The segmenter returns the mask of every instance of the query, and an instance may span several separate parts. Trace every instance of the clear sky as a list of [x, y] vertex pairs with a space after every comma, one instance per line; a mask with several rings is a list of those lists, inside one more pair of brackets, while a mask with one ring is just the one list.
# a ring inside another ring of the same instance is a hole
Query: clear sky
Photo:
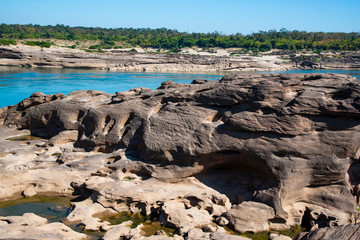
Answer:
[[360, 0], [181, 0], [60, 0], [0, 0], [0, 23], [15, 24], [28, 24], [51, 25], [62, 24], [72, 26], [105, 27], [110, 28], [124, 27], [143, 28], [157, 28], [164, 27], [189, 32], [202, 32], [206, 33], [216, 31], [226, 34], [238, 33], [249, 34], [263, 30], [279, 29], [332, 32], [360, 32]]

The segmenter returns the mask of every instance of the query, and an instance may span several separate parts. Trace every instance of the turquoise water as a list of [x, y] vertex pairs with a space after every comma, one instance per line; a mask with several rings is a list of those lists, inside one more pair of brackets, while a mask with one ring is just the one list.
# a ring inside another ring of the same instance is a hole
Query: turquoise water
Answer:
[[[204, 74], [196, 73], [160, 73], [138, 72], [112, 72], [88, 70], [54, 69], [36, 69], [13, 67], [0, 67], [0, 108], [6, 106], [16, 104], [25, 98], [29, 97], [33, 93], [38, 91], [47, 94], [62, 93], [67, 94], [72, 91], [81, 90], [86, 90], [90, 89], [104, 91], [110, 93], [114, 93], [120, 91], [125, 91], [137, 87], [145, 87], [155, 89], [160, 86], [162, 82], [171, 80], [177, 83], [189, 83], [194, 79], [201, 79], [216, 80], [221, 78], [224, 74], [208, 73]], [[311, 70], [293, 70], [287, 72], [298, 73], [323, 72], [342, 73], [360, 77], [360, 71], [347, 71]]]
[[0, 107], [16, 104], [25, 98], [29, 97], [33, 93], [38, 91], [47, 94], [62, 93], [67, 94], [73, 91], [80, 90], [97, 90], [104, 91], [108, 93], [114, 93], [120, 91], [125, 91], [137, 87], [145, 87], [153, 89], [157, 88], [165, 81], [171, 80], [177, 83], [190, 83], [194, 78], [202, 79], [215, 80], [221, 78], [221, 75], [183, 73], [161, 73], [127, 72], [85, 71], [87, 70], [41, 69], [0, 67]]

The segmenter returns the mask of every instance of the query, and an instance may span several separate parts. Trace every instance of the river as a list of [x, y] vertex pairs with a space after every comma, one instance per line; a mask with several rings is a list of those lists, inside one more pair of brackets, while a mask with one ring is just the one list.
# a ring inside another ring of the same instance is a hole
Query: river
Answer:
[[[177, 83], [189, 83], [194, 79], [218, 80], [226, 73], [164, 73], [142, 72], [112, 72], [91, 70], [71, 69], [26, 68], [16, 67], [0, 67], [0, 108], [3, 107], [16, 104], [25, 98], [29, 97], [33, 92], [42, 92], [46, 94], [62, 93], [67, 94], [73, 91], [80, 90], [86, 90], [90, 89], [113, 93], [121, 91], [125, 91], [137, 87], [145, 87], [155, 89], [160, 86], [162, 82], [171, 80]], [[292, 70], [286, 72], [293, 73], [336, 73], [349, 74], [360, 79], [360, 71], [323, 70]], [[249, 72], [242, 72], [242, 74], [249, 74]], [[271, 73], [269, 72], [259, 72], [262, 73]]]

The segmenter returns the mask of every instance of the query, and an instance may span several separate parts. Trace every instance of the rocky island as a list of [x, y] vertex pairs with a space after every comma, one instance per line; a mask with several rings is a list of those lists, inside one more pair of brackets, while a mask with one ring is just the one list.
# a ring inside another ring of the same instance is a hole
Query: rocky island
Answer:
[[[107, 231], [102, 239], [247, 239], [243, 236], [229, 235], [229, 229], [238, 233], [270, 231], [280, 233], [296, 226], [304, 227], [310, 234], [302, 233], [296, 239], [347, 239], [358, 239], [360, 235], [358, 220], [357, 202], [360, 166], [359, 158], [360, 126], [360, 83], [350, 76], [331, 74], [258, 74], [254, 75], [228, 75], [217, 81], [195, 80], [190, 84], [176, 84], [171, 81], [165, 82], [156, 90], [137, 88], [114, 94], [91, 90], [73, 92], [66, 96], [62, 94], [46, 95], [38, 92], [16, 105], [0, 109], [0, 197], [2, 201], [37, 195], [55, 195], [59, 196], [80, 195], [82, 200], [73, 203], [73, 209], [62, 223], [46, 223], [46, 219], [30, 213], [20, 217], [0, 217], [1, 236], [7, 238], [21, 237], [26, 232], [30, 238], [42, 239], [47, 234], [68, 239], [85, 239], [86, 235], [74, 232], [64, 224], [81, 223], [86, 230]], [[101, 219], [122, 212], [139, 213], [176, 230], [174, 235], [143, 236], [142, 225], [132, 229], [129, 221], [115, 226]], [[291, 239], [284, 236], [272, 233], [270, 239]], [[16, 138], [22, 141], [9, 141]]]

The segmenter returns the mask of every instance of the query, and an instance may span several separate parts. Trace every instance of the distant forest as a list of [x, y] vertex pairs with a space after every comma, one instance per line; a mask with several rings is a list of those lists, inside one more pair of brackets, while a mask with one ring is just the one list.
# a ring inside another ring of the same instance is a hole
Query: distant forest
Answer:
[[97, 40], [101, 41], [101, 46], [110, 48], [113, 46], [136, 46], [168, 49], [175, 51], [184, 47], [193, 47], [195, 46], [203, 48], [217, 47], [224, 48], [242, 48], [254, 51], [268, 51], [272, 49], [297, 50], [311, 50], [316, 51], [323, 50], [344, 51], [348, 50], [355, 51], [360, 50], [360, 33], [356, 32], [350, 33], [330, 33], [318, 32], [290, 31], [286, 29], [263, 31], [247, 35], [238, 34], [226, 35], [217, 32], [209, 33], [191, 33], [181, 32], [164, 28], [153, 29], [145, 28], [118, 28], [114, 29], [110, 28], [90, 27], [72, 27], [61, 25], [52, 26], [28, 25], [15, 25], [0, 24], [0, 40], [41, 39], [55, 39], [80, 41]]

